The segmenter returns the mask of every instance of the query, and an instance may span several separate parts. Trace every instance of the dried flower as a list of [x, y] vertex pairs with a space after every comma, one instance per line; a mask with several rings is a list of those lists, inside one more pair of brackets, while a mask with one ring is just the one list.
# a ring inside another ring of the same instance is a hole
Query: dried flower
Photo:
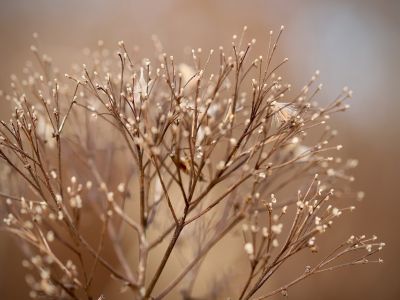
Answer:
[[[22, 263], [31, 274], [27, 278], [31, 297], [46, 297], [50, 299], [101, 299], [93, 292], [101, 289], [102, 279], [99, 274], [107, 273], [119, 282], [122, 291], [130, 291], [135, 299], [162, 299], [178, 288], [190, 299], [194, 289], [186, 289], [186, 281], [193, 286], [208, 252], [238, 227], [242, 226], [244, 257], [249, 263], [250, 272], [235, 298], [251, 300], [288, 260], [302, 251], [319, 252], [318, 236], [329, 232], [339, 216], [354, 210], [354, 206], [344, 207], [338, 199], [343, 197], [364, 198], [363, 192], [353, 193], [348, 186], [354, 179], [350, 172], [357, 164], [356, 160], [344, 160], [336, 155], [343, 146], [329, 146], [337, 132], [326, 125], [332, 115], [349, 107], [344, 103], [352, 94], [347, 88], [331, 103], [321, 108], [313, 102], [322, 85], [316, 85], [318, 71], [299, 93], [291, 95], [291, 86], [278, 74], [286, 59], [275, 66], [274, 55], [283, 27], [277, 36], [270, 32], [270, 46], [266, 57], [249, 58], [255, 39], [245, 43], [245, 28], [241, 37], [234, 36], [231, 54], [220, 47], [217, 60], [213, 50], [205, 58], [202, 49], [192, 50], [193, 68], [186, 64], [177, 64], [174, 57], [159, 52], [155, 61], [144, 59], [142, 64], [134, 64], [124, 42], [118, 42], [119, 52], [115, 55], [99, 41], [97, 49], [85, 51], [94, 62], [75, 68], [63, 78], [58, 75], [49, 57], [41, 55], [36, 45], [31, 48], [43, 69], [37, 70], [27, 69], [25, 81], [30, 85], [17, 85], [14, 76], [10, 92], [4, 95], [15, 107], [11, 119], [0, 123], [0, 199], [4, 200], [3, 228], [23, 241], [24, 254], [32, 258]], [[305, 272], [277, 289], [263, 289], [262, 299], [281, 293], [285, 296], [292, 285], [312, 275], [352, 265], [383, 261], [371, 257], [385, 246], [374, 237], [352, 236], [317, 264], [308, 266]], [[160, 275], [170, 272], [169, 259], [187, 253], [188, 261], [176, 277], [164, 276], [168, 282], [159, 285]], [[320, 129], [323, 134], [314, 136], [311, 129]], [[214, 298], [226, 298], [218, 291], [214, 291]]]

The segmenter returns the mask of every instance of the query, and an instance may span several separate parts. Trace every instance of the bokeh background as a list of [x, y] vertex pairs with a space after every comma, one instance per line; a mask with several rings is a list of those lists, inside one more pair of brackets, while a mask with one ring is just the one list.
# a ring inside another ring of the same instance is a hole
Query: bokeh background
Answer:
[[[313, 278], [290, 290], [289, 297], [293, 299], [400, 299], [400, 217], [399, 180], [400, 128], [399, 124], [400, 100], [400, 0], [322, 0], [300, 1], [270, 0], [248, 1], [222, 0], [218, 1], [162, 0], [158, 1], [108, 0], [0, 0], [0, 90], [9, 87], [9, 75], [20, 72], [26, 59], [31, 58], [29, 50], [33, 32], [39, 32], [41, 49], [52, 56], [61, 70], [68, 71], [73, 63], [82, 63], [82, 48], [95, 45], [100, 38], [113, 49], [117, 41], [123, 39], [129, 45], [138, 44], [143, 54], [152, 47], [151, 34], [157, 34], [168, 52], [178, 58], [183, 57], [186, 49], [201, 47], [207, 49], [229, 44], [232, 34], [239, 33], [244, 25], [249, 26], [249, 37], [257, 38], [257, 51], [263, 53], [269, 29], [278, 29], [282, 23], [287, 27], [280, 45], [280, 53], [291, 60], [283, 72], [294, 87], [301, 87], [316, 69], [320, 70], [324, 89], [319, 99], [323, 102], [332, 99], [346, 84], [354, 90], [350, 111], [337, 117], [333, 124], [341, 133], [339, 139], [345, 146], [343, 156], [359, 158], [360, 164], [355, 173], [356, 179], [355, 188], [366, 192], [366, 197], [352, 217], [343, 219], [342, 227], [334, 232], [337, 237], [348, 236], [347, 232], [376, 234], [388, 244], [382, 255], [385, 261], [383, 265], [361, 266]], [[0, 233], [0, 296], [2, 300], [28, 299], [24, 284], [19, 251], [10, 237]], [[8, 112], [8, 107], [0, 102], [0, 115], [3, 119]]]

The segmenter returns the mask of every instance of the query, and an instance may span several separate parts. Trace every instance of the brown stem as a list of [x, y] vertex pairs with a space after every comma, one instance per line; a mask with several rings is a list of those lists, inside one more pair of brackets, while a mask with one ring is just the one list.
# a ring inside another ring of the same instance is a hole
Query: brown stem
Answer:
[[166, 251], [156, 272], [147, 289], [145, 294], [144, 299], [149, 299], [152, 292], [161, 274], [164, 269], [167, 262], [178, 239], [180, 234], [182, 231], [185, 225], [184, 225], [188, 210], [188, 207], [185, 207], [184, 215], [177, 226], [176, 225], [175, 230], [171, 240]]

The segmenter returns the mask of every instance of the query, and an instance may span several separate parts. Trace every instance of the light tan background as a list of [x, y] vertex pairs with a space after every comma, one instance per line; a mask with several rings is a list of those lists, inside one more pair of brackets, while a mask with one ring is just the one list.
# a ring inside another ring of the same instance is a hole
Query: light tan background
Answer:
[[[400, 247], [399, 232], [400, 228], [399, 169], [399, 128], [398, 119], [400, 108], [399, 90], [400, 86], [400, 0], [384, 1], [351, 0], [343, 1], [322, 0], [302, 1], [234, 1], [230, 0], [220, 1], [203, 0], [199, 1], [177, 0], [160, 1], [50, 0], [0, 0], [0, 89], [7, 89], [9, 74], [20, 72], [24, 61], [28, 58], [32, 32], [40, 32], [42, 49], [54, 57], [58, 65], [67, 71], [71, 64], [80, 58], [80, 52], [86, 46], [94, 45], [98, 39], [103, 39], [110, 47], [123, 38], [130, 45], [134, 44], [143, 45], [142, 49], [148, 49], [151, 45], [150, 35], [157, 32], [168, 52], [182, 58], [184, 46], [207, 49], [229, 44], [232, 34], [239, 33], [244, 24], [249, 25], [249, 34], [258, 39], [258, 50], [261, 51], [268, 31], [285, 24], [287, 29], [283, 37], [280, 51], [291, 60], [285, 72], [294, 86], [299, 87], [308, 79], [315, 69], [320, 69], [324, 86], [322, 101], [331, 100], [344, 85], [350, 85], [355, 91], [351, 111], [337, 118], [335, 125], [341, 133], [339, 140], [345, 144], [345, 156], [360, 158], [360, 166], [356, 172], [355, 188], [365, 190], [367, 196], [351, 219], [347, 218], [342, 228], [336, 231], [337, 237], [341, 236], [343, 230], [359, 233], [376, 233], [388, 244], [382, 256], [386, 259], [383, 265], [363, 266], [317, 277], [290, 290], [289, 297], [295, 299], [400, 299]], [[26, 299], [19, 254], [11, 239], [0, 234], [0, 296], [2, 300]], [[8, 108], [1, 104], [0, 117], [5, 117]]]

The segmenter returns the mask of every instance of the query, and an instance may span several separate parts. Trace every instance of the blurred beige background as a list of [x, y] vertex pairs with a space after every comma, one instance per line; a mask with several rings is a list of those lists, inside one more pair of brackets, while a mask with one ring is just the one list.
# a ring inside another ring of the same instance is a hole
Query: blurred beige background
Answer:
[[[291, 60], [285, 72], [290, 82], [296, 87], [300, 87], [316, 69], [320, 70], [324, 88], [320, 101], [327, 101], [336, 96], [343, 86], [348, 85], [355, 91], [351, 111], [336, 118], [335, 125], [341, 134], [339, 139], [345, 146], [345, 156], [359, 158], [360, 165], [356, 172], [355, 188], [366, 191], [366, 198], [352, 217], [345, 219], [342, 228], [336, 231], [337, 238], [347, 236], [347, 232], [364, 233], [375, 233], [388, 244], [382, 255], [385, 260], [383, 265], [362, 266], [316, 277], [289, 291], [289, 299], [400, 299], [400, 241], [399, 237], [400, 221], [400, 206], [397, 185], [399, 181], [399, 132], [398, 116], [400, 109], [400, 0], [375, 1], [359, 0], [335, 1], [331, 0], [291, 1], [277, 0], [243, 1], [223, 0], [219, 1], [203, 0], [193, 1], [183, 0], [142, 1], [68, 0], [0, 0], [0, 89], [7, 89], [10, 74], [19, 73], [25, 60], [30, 58], [29, 48], [33, 32], [40, 32], [41, 49], [52, 56], [61, 69], [67, 71], [74, 62], [83, 63], [80, 53], [84, 47], [94, 45], [98, 39], [103, 39], [112, 49], [117, 41], [123, 39], [129, 45], [138, 44], [143, 50], [151, 48], [151, 34], [157, 33], [169, 53], [183, 58], [185, 46], [207, 49], [229, 44], [232, 34], [239, 33], [244, 24], [249, 25], [249, 34], [258, 40], [258, 51], [262, 51], [269, 29], [278, 29], [282, 23], [287, 29], [282, 40], [280, 53]], [[19, 253], [9, 237], [0, 233], [0, 295], [2, 300], [27, 299]], [[0, 116], [5, 117], [8, 108], [1, 104]]]

